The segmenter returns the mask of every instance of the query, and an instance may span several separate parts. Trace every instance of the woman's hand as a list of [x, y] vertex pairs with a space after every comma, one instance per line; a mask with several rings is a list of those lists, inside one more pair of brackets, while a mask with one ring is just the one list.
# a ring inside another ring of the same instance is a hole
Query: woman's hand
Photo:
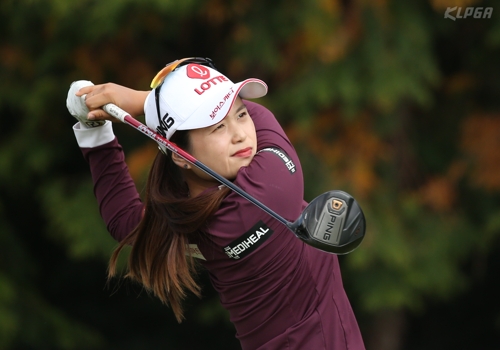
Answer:
[[95, 121], [109, 120], [117, 122], [118, 120], [104, 111], [101, 107], [108, 103], [112, 103], [124, 110], [134, 117], [144, 115], [144, 103], [149, 91], [140, 91], [132, 89], [113, 83], [108, 83], [104, 84], [88, 86], [82, 88], [76, 92], [76, 96], [86, 95], [85, 102], [90, 111], [87, 116], [88, 120]]

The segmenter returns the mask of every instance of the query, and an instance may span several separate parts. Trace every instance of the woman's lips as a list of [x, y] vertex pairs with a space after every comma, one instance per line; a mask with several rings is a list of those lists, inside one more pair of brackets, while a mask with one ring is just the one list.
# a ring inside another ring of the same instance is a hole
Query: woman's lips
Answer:
[[243, 149], [242, 149], [233, 154], [234, 157], [244, 157], [242, 158], [250, 157], [252, 154], [252, 147], [248, 147]]

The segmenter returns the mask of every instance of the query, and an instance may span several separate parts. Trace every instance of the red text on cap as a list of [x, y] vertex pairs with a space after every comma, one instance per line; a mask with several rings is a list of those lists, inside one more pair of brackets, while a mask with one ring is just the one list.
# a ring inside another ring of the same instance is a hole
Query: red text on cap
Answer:
[[221, 75], [208, 80], [202, 83], [199, 88], [195, 88], [194, 91], [200, 95], [201, 95], [206, 91], [210, 89], [213, 85], [217, 85], [217, 82], [225, 82], [229, 81], [225, 76]]

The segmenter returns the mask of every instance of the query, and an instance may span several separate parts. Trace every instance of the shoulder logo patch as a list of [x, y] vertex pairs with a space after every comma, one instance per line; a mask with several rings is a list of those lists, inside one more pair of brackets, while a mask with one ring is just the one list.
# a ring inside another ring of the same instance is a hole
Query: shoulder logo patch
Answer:
[[292, 160], [283, 150], [276, 148], [268, 147], [270, 148], [265, 148], [259, 151], [258, 153], [265, 152], [271, 152], [277, 155], [283, 161], [285, 165], [288, 169], [291, 174], [294, 174], [296, 171], [296, 167], [293, 161]]

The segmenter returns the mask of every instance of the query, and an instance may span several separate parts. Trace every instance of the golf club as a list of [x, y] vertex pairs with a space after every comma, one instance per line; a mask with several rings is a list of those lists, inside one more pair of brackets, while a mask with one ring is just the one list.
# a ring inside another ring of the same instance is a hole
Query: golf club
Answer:
[[[357, 201], [346, 192], [335, 190], [329, 191], [313, 199], [304, 210], [295, 222], [290, 222], [228, 180], [217, 173], [167, 139], [134, 118], [130, 114], [113, 104], [106, 104], [102, 108], [110, 115], [129, 125], [181, 157], [249, 201], [268, 214], [289, 228], [296, 236], [307, 244], [326, 252], [340, 255], [349, 253], [358, 247], [364, 238], [366, 226], [364, 215]], [[85, 104], [85, 95], [78, 99], [82, 105], [78, 110], [88, 110]], [[69, 94], [77, 92], [70, 89]], [[79, 118], [86, 117], [86, 113]]]

